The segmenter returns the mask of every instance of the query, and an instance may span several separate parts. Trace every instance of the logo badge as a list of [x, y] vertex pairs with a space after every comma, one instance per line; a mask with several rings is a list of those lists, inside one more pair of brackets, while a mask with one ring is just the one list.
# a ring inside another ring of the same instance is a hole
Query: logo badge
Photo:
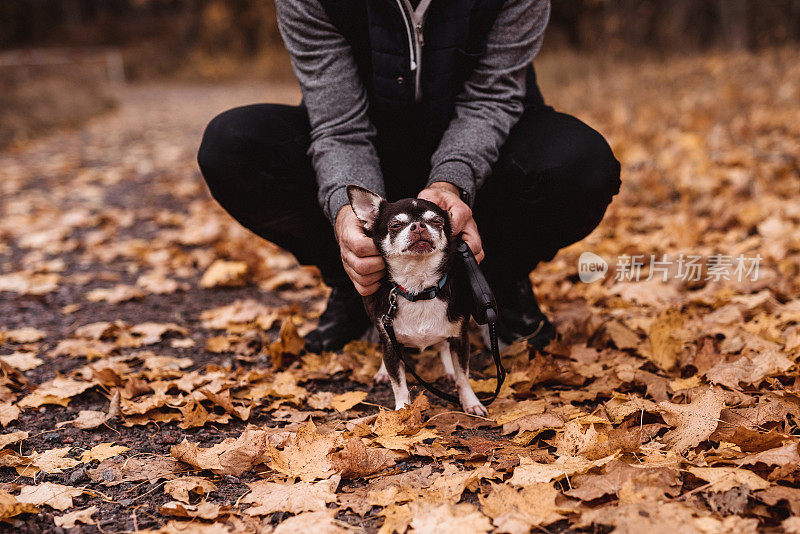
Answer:
[[592, 252], [586, 251], [580, 255], [578, 263], [578, 274], [581, 281], [585, 283], [592, 283], [603, 279], [608, 271], [608, 264], [602, 257]]

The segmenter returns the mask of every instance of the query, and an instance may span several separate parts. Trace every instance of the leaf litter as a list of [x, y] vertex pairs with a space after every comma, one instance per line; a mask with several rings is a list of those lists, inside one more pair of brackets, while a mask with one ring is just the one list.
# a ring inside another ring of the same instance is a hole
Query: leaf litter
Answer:
[[[532, 279], [561, 336], [541, 353], [517, 342], [503, 352], [509, 378], [487, 418], [470, 417], [416, 390], [413, 404], [394, 413], [388, 386], [371, 384], [381, 353], [374, 344], [357, 340], [338, 353], [306, 354], [303, 339], [322, 310], [327, 292], [316, 274], [273, 245], [259, 241], [233, 221], [207, 196], [194, 164], [196, 133], [218, 110], [264, 97], [263, 87], [200, 88], [155, 85], [127, 88], [120, 111], [75, 133], [63, 132], [0, 156], [4, 177], [0, 287], [0, 519], [19, 531], [284, 532], [451, 532], [610, 531], [751, 532], [767, 529], [800, 532], [800, 385], [799, 212], [795, 200], [798, 163], [800, 61], [794, 49], [752, 54], [706, 54], [665, 62], [643, 62], [569, 76], [550, 89], [556, 107], [579, 116], [606, 134], [623, 165], [623, 188], [597, 232], [538, 268]], [[666, 280], [578, 282], [576, 260], [587, 249], [608, 258], [637, 254], [761, 255], [759, 279]], [[472, 377], [476, 391], [491, 391], [493, 370], [476, 359]], [[419, 355], [425, 378], [444, 381], [435, 353]], [[296, 89], [275, 87], [274, 99], [297, 103]]]

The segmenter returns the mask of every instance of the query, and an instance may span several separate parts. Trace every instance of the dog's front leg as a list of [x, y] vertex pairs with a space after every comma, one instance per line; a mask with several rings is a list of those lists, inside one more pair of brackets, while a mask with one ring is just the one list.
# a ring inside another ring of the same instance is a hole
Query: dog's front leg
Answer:
[[470, 346], [465, 328], [460, 338], [449, 338], [450, 350], [453, 363], [455, 378], [455, 383], [462, 408], [466, 413], [480, 416], [484, 416], [488, 415], [488, 411], [485, 406], [481, 403], [472, 389], [469, 379]]
[[404, 367], [398, 355], [396, 355], [391, 344], [384, 340], [383, 345], [383, 366], [387, 373], [393, 391], [395, 403], [395, 410], [399, 409], [410, 403], [409, 396]]

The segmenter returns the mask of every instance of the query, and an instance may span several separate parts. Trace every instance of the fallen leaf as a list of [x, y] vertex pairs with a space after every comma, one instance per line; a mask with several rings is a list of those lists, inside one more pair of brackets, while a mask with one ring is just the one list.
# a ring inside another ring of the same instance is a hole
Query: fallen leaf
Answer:
[[164, 492], [170, 495], [178, 501], [188, 504], [190, 501], [189, 492], [201, 495], [217, 490], [217, 486], [212, 482], [206, 478], [194, 476], [186, 476], [167, 481], [164, 486]]
[[37, 485], [29, 485], [23, 486], [17, 499], [21, 503], [25, 503], [37, 506], [44, 505], [62, 511], [73, 506], [73, 498], [79, 496], [83, 493], [82, 489], [49, 482], [44, 482]]
[[94, 460], [101, 461], [118, 455], [131, 449], [121, 445], [115, 445], [109, 442], [105, 443], [101, 443], [84, 452], [81, 458], [81, 462], [86, 463], [90, 462]]
[[528, 534], [533, 527], [541, 527], [560, 520], [564, 517], [561, 512], [568, 511], [561, 507], [556, 505], [556, 499], [560, 493], [549, 483], [538, 483], [518, 489], [502, 484], [493, 484], [488, 495], [479, 497], [483, 513], [490, 517], [497, 528], [497, 532], [513, 534]]
[[23, 513], [36, 513], [40, 510], [35, 505], [25, 502], [21, 502], [14, 496], [4, 490], [0, 490], [0, 520], [4, 521]]
[[91, 518], [98, 510], [97, 506], [92, 506], [82, 510], [77, 510], [54, 518], [54, 522], [57, 527], [66, 529], [70, 529], [74, 527], [79, 523], [90, 525], [95, 524], [95, 520]]
[[340, 478], [337, 474], [329, 479], [316, 482], [280, 483], [265, 481], [258, 481], [248, 484], [251, 491], [241, 499], [241, 503], [257, 505], [245, 510], [248, 515], [268, 515], [279, 511], [288, 512], [296, 514], [307, 511], [319, 511], [326, 510], [327, 503], [336, 501], [336, 490], [339, 484]]
[[39, 359], [33, 352], [22, 352], [18, 351], [10, 355], [5, 355], [0, 357], [5, 363], [20, 371], [27, 371], [35, 368], [42, 364], [43, 360]]
[[354, 437], [346, 442], [345, 446], [342, 450], [331, 455], [332, 467], [343, 477], [352, 479], [366, 477], [381, 471], [395, 464], [395, 458], [391, 452], [380, 448], [367, 447], [361, 438]]
[[246, 285], [248, 270], [247, 262], [237, 261], [215, 260], [204, 273], [199, 283], [200, 287], [204, 288], [223, 287], [233, 287]]
[[709, 437], [716, 429], [719, 423], [721, 410], [725, 407], [723, 397], [719, 391], [714, 388], [710, 388], [687, 405], [661, 402], [658, 406], [666, 423], [676, 428], [663, 436], [664, 442], [668, 444], [671, 449], [679, 453], [696, 446]]
[[352, 408], [363, 401], [368, 395], [368, 393], [364, 391], [350, 391], [334, 396], [331, 401], [331, 406], [338, 412], [344, 412]]
[[267, 450], [267, 433], [261, 430], [247, 429], [237, 438], [229, 438], [209, 448], [201, 448], [185, 439], [180, 444], [173, 446], [170, 453], [172, 457], [199, 469], [209, 470], [217, 474], [238, 476], [247, 471], [260, 461], [261, 457]]

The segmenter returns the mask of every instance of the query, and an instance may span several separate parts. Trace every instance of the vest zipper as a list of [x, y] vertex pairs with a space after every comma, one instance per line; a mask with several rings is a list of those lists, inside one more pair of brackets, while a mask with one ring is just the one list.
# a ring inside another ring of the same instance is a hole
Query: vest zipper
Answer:
[[415, 102], [420, 102], [421, 98], [421, 64], [422, 48], [424, 44], [423, 29], [425, 12], [423, 12], [417, 17], [415, 11], [408, 0], [396, 0], [402, 14], [407, 33], [410, 57], [410, 69], [414, 74], [414, 92]]

